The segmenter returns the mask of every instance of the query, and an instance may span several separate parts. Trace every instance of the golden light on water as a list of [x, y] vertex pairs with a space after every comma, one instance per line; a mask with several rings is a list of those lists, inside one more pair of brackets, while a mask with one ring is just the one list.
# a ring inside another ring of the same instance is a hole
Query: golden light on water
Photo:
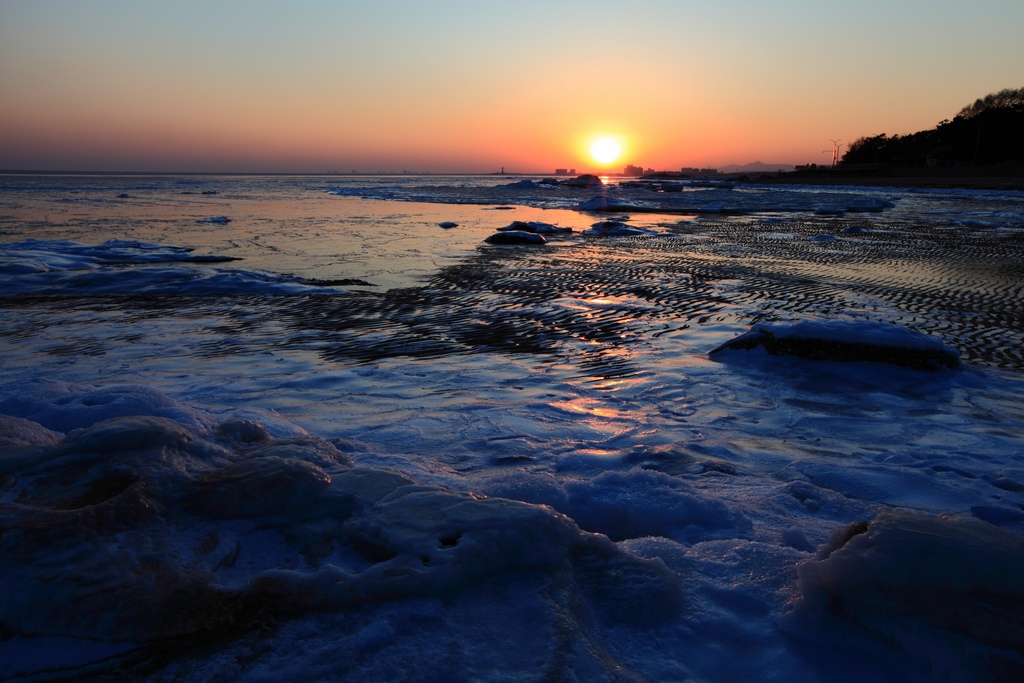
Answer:
[[631, 412], [608, 407], [593, 399], [578, 397], [574, 399], [552, 402], [547, 405], [574, 415], [589, 416], [608, 419], [627, 420], [635, 419], [636, 415]]

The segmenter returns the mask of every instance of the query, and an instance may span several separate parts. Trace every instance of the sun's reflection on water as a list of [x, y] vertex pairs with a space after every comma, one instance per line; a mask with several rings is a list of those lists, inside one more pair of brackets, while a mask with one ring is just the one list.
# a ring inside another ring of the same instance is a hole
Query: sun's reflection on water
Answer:
[[632, 420], [638, 419], [635, 412], [608, 407], [598, 400], [584, 397], [577, 397], [569, 400], [558, 401], [547, 403], [551, 407], [569, 413], [579, 415], [586, 415], [605, 419]]

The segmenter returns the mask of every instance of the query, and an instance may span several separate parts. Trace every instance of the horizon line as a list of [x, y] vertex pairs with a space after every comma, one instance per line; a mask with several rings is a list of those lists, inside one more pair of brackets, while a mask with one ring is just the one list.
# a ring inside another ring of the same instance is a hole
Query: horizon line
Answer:
[[[163, 171], [141, 170], [115, 170], [21, 169], [0, 169], [0, 175], [6, 176], [13, 175], [120, 175], [173, 176], [177, 175], [208, 176], [344, 176], [352, 177], [369, 176], [546, 176], [558, 177], [562, 175], [569, 176], [591, 175], [608, 176], [635, 177], [619, 171], [604, 171], [583, 170], [573, 174], [559, 174], [554, 172], [534, 171], [493, 171], [489, 172], [471, 171], [368, 171], [364, 172], [320, 171], [189, 171], [185, 170]], [[679, 173], [679, 170], [662, 169], [651, 171], [655, 173]], [[725, 166], [733, 166], [742, 167], [744, 164], [726, 164]], [[783, 167], [771, 172], [787, 172]], [[784, 167], [794, 164], [779, 164]]]
[[276, 176], [375, 176], [386, 175], [390, 176], [437, 175], [478, 175], [482, 176], [503, 175], [556, 175], [552, 173], [522, 171], [511, 172], [449, 171], [365, 171], [354, 172], [330, 171], [192, 171], [184, 170], [165, 171], [143, 170], [79, 170], [57, 169], [0, 169], [0, 175], [253, 175]]

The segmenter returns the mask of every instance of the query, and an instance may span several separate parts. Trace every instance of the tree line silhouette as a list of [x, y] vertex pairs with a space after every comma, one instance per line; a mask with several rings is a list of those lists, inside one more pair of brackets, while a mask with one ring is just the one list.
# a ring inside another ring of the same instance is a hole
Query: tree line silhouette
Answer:
[[963, 108], [952, 120], [943, 120], [933, 129], [902, 136], [881, 134], [869, 137], [861, 137], [850, 144], [839, 165], [881, 164], [899, 167], [992, 165], [999, 164], [1024, 164], [1024, 88], [1002, 90], [988, 95]]

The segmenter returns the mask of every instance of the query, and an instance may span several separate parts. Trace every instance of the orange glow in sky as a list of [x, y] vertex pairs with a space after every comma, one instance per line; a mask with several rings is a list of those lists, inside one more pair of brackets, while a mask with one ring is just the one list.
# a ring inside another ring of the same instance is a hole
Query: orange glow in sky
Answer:
[[[1017, 33], [1024, 22], [1024, 4], [984, 0], [971, 3], [824, 3], [799, 0], [735, 4], [666, 0], [490, 3], [464, 1], [344, 3], [310, 0], [235, 3], [36, 0], [0, 3], [0, 169], [313, 172], [335, 171], [550, 172], [557, 167], [612, 173], [628, 163], [658, 170], [762, 162], [787, 164], [829, 161], [832, 139], [852, 140], [863, 135], [904, 134], [930, 128], [988, 92], [1021, 85], [1024, 60]], [[603, 163], [590, 151], [598, 135], [612, 136], [623, 152]]]

